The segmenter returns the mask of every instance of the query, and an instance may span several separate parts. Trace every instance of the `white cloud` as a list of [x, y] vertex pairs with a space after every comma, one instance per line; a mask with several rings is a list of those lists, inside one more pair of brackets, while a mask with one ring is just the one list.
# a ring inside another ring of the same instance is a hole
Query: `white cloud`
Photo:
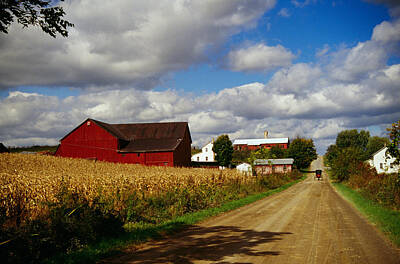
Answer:
[[[329, 144], [333, 143], [337, 132], [343, 129], [378, 127], [386, 127], [392, 122], [397, 121], [400, 115], [400, 88], [400, 64], [387, 65], [386, 60], [394, 51], [392, 47], [399, 43], [395, 34], [390, 33], [392, 28], [397, 28], [397, 22], [385, 22], [376, 27], [370, 40], [335, 52], [325, 51], [324, 63], [299, 63], [290, 65], [275, 72], [267, 83], [251, 83], [222, 90], [218, 92], [199, 96], [195, 96], [172, 90], [162, 91], [139, 91], [135, 88], [118, 89], [118, 86], [95, 86], [86, 93], [61, 99], [36, 93], [11, 92], [8, 97], [0, 99], [0, 141], [8, 145], [19, 144], [28, 145], [29, 140], [34, 144], [54, 142], [61, 138], [88, 117], [111, 123], [174, 121], [189, 121], [193, 140], [199, 145], [223, 133], [228, 133], [231, 138], [262, 137], [266, 128], [272, 137], [288, 136], [292, 138], [298, 136], [313, 137], [321, 154]], [[263, 43], [260, 48], [266, 47]]]
[[272, 70], [279, 67], [288, 66], [292, 63], [290, 62], [296, 57], [289, 50], [280, 45], [274, 46], [268, 46], [262, 43], [239, 49], [232, 51], [228, 54], [228, 66], [231, 70], [236, 71], [267, 71]]
[[288, 9], [287, 8], [283, 8], [278, 12], [278, 16], [279, 15], [283, 17], [290, 17], [290, 14]]
[[295, 0], [291, 0], [291, 3], [296, 7], [302, 8], [312, 3], [314, 3], [317, 1], [315, 0], [304, 0], [303, 2], [301, 1]]
[[21, 29], [17, 24], [13, 24], [8, 35], [0, 34], [2, 49], [0, 56], [0, 87], [5, 88], [22, 85], [63, 85], [83, 88], [116, 85], [141, 89], [151, 89], [159, 83], [161, 77], [169, 72], [188, 68], [190, 65], [208, 60], [208, 56], [218, 49], [230, 36], [244, 29], [254, 26], [258, 18], [275, 5], [275, 0], [236, 1], [224, 0], [217, 1], [213, 0], [184, 1], [180, 0], [143, 0], [139, 1], [121, 0], [108, 2], [97, 0], [75, 0], [62, 3], [67, 14], [67, 19], [75, 24], [68, 38], [52, 38], [35, 28]]

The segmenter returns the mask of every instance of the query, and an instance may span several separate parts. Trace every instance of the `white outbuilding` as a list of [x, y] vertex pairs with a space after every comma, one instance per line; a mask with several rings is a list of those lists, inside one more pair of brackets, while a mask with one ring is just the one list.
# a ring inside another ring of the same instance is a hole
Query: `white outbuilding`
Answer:
[[194, 155], [191, 158], [192, 161], [201, 162], [214, 162], [215, 160], [215, 154], [212, 149], [213, 147], [213, 141], [203, 147], [201, 152]]
[[370, 165], [376, 169], [377, 173], [395, 173], [399, 172], [399, 165], [394, 164], [395, 158], [392, 157], [388, 154], [386, 154], [387, 148], [386, 146], [373, 154], [371, 159], [368, 161]]
[[240, 165], [236, 166], [236, 169], [246, 175], [252, 175], [252, 166], [250, 164], [246, 163], [241, 163]]

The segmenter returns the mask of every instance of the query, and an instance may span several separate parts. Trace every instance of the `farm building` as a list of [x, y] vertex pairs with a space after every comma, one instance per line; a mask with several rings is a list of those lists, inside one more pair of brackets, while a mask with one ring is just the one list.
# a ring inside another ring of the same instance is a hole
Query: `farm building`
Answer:
[[289, 145], [289, 138], [265, 138], [263, 139], [238, 139], [234, 141], [233, 146], [235, 150], [256, 150], [261, 148], [265, 148], [269, 149], [274, 146], [277, 146], [283, 149], [287, 149]]
[[201, 152], [193, 155], [191, 158], [192, 161], [199, 162], [214, 162], [215, 160], [215, 154], [212, 149], [213, 147], [213, 142], [214, 141], [210, 142], [203, 147]]
[[3, 145], [4, 144], [0, 143], [0, 153], [9, 153], [9, 152], [8, 148]]
[[252, 168], [250, 164], [246, 163], [242, 163], [237, 166], [236, 165], [236, 170], [237, 170], [242, 173], [246, 175], [252, 175]]
[[372, 159], [368, 160], [369, 164], [376, 169], [377, 173], [395, 173], [399, 172], [400, 166], [395, 164], [394, 165], [395, 158], [391, 157], [388, 153], [387, 155], [386, 152], [388, 148], [384, 147], [376, 152], [372, 155]]
[[254, 161], [254, 165], [256, 174], [259, 175], [263, 175], [275, 173], [288, 173], [292, 171], [292, 170], [294, 159], [290, 158], [285, 158], [287, 159], [258, 159]]
[[159, 166], [190, 166], [191, 156], [191, 136], [187, 122], [149, 123], [125, 124], [110, 124], [91, 119], [87, 119], [77, 127], [60, 140], [60, 144], [55, 154], [56, 156], [67, 157], [82, 158], [113, 162], [128, 163]]

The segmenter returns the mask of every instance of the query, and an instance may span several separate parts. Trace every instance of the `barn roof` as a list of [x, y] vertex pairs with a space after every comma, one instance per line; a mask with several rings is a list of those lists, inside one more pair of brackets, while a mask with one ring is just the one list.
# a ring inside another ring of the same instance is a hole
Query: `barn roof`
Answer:
[[0, 153], [4, 153], [7, 152], [8, 154], [9, 151], [7, 147], [5, 147], [1, 142], [0, 145]]
[[[76, 129], [87, 122], [92, 122], [96, 124], [107, 131], [116, 138], [125, 142], [118, 151], [121, 152], [139, 152], [170, 151], [176, 149], [185, 136], [186, 130], [187, 130], [190, 142], [192, 142], [187, 122], [173, 122], [151, 123], [112, 124], [110, 124], [89, 118], [76, 128]], [[65, 138], [75, 130], [74, 130], [73, 130], [61, 140]]]
[[290, 142], [288, 138], [265, 138], [263, 139], [236, 139], [233, 144], [234, 145], [253, 145], [270, 144], [282, 144]]

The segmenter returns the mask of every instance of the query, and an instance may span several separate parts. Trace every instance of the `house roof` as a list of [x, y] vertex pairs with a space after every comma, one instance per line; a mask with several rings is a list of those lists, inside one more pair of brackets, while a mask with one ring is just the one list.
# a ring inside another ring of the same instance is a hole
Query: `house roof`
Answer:
[[168, 151], [176, 149], [185, 136], [186, 131], [187, 129], [190, 142], [192, 142], [187, 122], [174, 122], [152, 123], [142, 123], [120, 124], [110, 124], [89, 118], [76, 128], [64, 137], [61, 141], [79, 127], [87, 122], [93, 122], [107, 131], [116, 138], [126, 142], [119, 150], [119, 152], [135, 152]]
[[271, 144], [284, 144], [289, 142], [289, 138], [265, 138], [263, 139], [236, 139], [233, 144], [234, 145], [252, 145]]
[[284, 159], [257, 159], [254, 161], [254, 165], [289, 165], [293, 164], [294, 160], [293, 158], [288, 158]]

